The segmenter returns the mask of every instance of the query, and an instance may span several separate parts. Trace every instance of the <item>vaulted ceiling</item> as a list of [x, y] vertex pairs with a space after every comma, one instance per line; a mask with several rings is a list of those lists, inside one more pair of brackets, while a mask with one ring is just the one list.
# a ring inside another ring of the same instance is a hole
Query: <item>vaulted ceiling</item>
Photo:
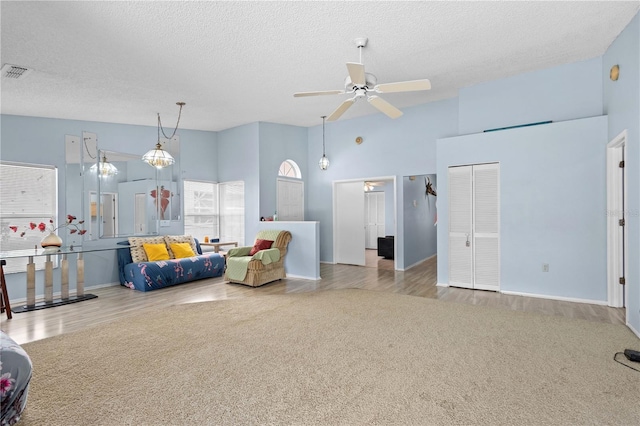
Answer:
[[[380, 95], [399, 108], [456, 96], [460, 88], [529, 71], [601, 56], [640, 8], [640, 2], [295, 2], [177, 2], [55, 2], [1, 1], [1, 62], [33, 69], [22, 79], [1, 78], [2, 114], [11, 114], [156, 126], [156, 112], [160, 112], [167, 127], [172, 126], [178, 113], [177, 100], [185, 102], [180, 128], [220, 130], [251, 122], [263, 121], [303, 126], [320, 125], [320, 115], [328, 115], [348, 96], [340, 95], [294, 98], [293, 92], [342, 89], [347, 75], [346, 62], [359, 62], [359, 53], [353, 41], [359, 36], [370, 39], [361, 55], [367, 71], [376, 75], [379, 83], [429, 78], [432, 91]], [[368, 102], [357, 102], [341, 119], [378, 113]]]

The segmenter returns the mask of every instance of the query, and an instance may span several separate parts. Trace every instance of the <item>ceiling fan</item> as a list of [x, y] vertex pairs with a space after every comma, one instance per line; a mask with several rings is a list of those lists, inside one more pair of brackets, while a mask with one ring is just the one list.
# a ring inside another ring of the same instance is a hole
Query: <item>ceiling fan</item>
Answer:
[[360, 63], [347, 62], [348, 75], [345, 80], [345, 90], [336, 90], [305, 92], [294, 93], [294, 97], [300, 97], [324, 95], [345, 94], [353, 94], [352, 98], [346, 100], [334, 111], [325, 119], [328, 121], [335, 121], [347, 111], [358, 99], [366, 97], [367, 101], [381, 112], [393, 119], [400, 117], [403, 112], [383, 99], [372, 93], [389, 93], [415, 91], [427, 90], [431, 89], [431, 82], [427, 79], [381, 84], [377, 84], [377, 78], [372, 74], [366, 73], [362, 61], [362, 48], [366, 46], [368, 38], [355, 38], [355, 43], [360, 52]]

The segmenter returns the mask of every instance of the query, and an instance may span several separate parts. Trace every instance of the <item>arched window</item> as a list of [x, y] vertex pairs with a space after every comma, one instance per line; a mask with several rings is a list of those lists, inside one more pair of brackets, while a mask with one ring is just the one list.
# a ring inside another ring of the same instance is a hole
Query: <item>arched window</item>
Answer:
[[280, 176], [291, 178], [295, 178], [300, 179], [302, 178], [300, 169], [294, 160], [287, 159], [281, 163], [278, 174]]

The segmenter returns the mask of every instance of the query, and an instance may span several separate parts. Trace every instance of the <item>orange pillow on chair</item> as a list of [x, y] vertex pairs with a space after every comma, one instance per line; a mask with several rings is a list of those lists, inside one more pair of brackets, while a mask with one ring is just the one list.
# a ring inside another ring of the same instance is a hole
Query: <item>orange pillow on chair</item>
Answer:
[[252, 256], [259, 251], [271, 248], [271, 247], [274, 242], [275, 241], [267, 240], [257, 239], [253, 247], [249, 253], [249, 256]]

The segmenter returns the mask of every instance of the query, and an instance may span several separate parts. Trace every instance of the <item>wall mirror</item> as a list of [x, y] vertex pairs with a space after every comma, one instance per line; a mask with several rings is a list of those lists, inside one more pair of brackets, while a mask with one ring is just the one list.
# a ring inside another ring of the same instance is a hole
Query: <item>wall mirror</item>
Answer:
[[[93, 240], [140, 235], [158, 235], [163, 226], [170, 226], [171, 221], [180, 220], [180, 207], [176, 164], [162, 169], [157, 169], [143, 162], [140, 155], [121, 152], [100, 148], [95, 134], [84, 132], [82, 138], [67, 135], [66, 148], [74, 154], [67, 154], [66, 175], [66, 213], [85, 219], [86, 233], [83, 240]], [[78, 244], [82, 241], [69, 241], [70, 244]]]

